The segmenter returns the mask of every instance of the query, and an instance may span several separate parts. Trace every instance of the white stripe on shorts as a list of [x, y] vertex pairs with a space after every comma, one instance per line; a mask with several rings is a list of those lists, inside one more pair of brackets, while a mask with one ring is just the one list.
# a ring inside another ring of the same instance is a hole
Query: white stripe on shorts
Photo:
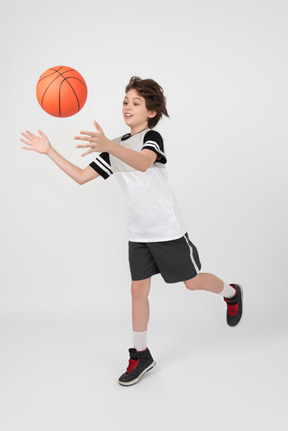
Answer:
[[199, 268], [196, 263], [194, 259], [193, 253], [193, 249], [190, 245], [186, 236], [185, 234], [184, 237], [188, 246], [190, 250], [190, 254], [191, 260], [195, 269], [198, 275], [199, 271]]

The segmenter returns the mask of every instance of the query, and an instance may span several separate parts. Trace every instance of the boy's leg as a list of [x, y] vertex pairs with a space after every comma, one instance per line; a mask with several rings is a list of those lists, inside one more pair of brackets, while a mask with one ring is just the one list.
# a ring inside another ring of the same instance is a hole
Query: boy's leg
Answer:
[[149, 318], [149, 304], [148, 297], [150, 290], [151, 280], [151, 276], [150, 278], [143, 280], [136, 281], [132, 281], [131, 289], [132, 301], [132, 317], [133, 331], [138, 332], [142, 332], [147, 331], [147, 329]]
[[146, 349], [147, 345], [147, 329], [149, 318], [150, 313], [149, 308], [149, 303], [148, 296], [150, 291], [151, 281], [151, 277], [144, 280], [136, 281], [132, 281], [131, 289], [132, 301], [132, 315], [133, 335], [133, 339], [134, 347], [138, 351], [142, 351]]
[[224, 282], [216, 276], [212, 274], [208, 273], [199, 273], [198, 275], [193, 278], [189, 280], [184, 281], [185, 286], [190, 290], [202, 290], [207, 291], [218, 294], [222, 293], [222, 292], [224, 288]]
[[149, 304], [148, 297], [150, 290], [151, 278], [138, 281], [132, 281], [131, 289], [132, 299], [132, 312], [133, 334], [134, 347], [129, 350], [130, 355], [129, 364], [125, 373], [119, 378], [119, 382], [121, 385], [128, 386], [137, 383], [142, 376], [144, 374], [156, 365], [156, 364], [146, 344], [147, 338], [147, 329], [149, 318]]
[[207, 291], [218, 294], [222, 294], [227, 305], [227, 315], [226, 315], [228, 326], [236, 326], [239, 322], [242, 316], [242, 289], [240, 285], [234, 284], [229, 285], [225, 283], [215, 275], [207, 273], [200, 273], [193, 278], [189, 280], [184, 281], [185, 286], [190, 290], [202, 290]]

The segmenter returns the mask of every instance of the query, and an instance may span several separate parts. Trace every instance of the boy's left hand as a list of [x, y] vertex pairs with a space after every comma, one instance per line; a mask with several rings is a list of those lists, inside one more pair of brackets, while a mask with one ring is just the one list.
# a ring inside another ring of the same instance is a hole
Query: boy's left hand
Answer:
[[91, 148], [80, 156], [84, 156], [93, 152], [109, 152], [109, 145], [111, 141], [106, 137], [104, 133], [99, 124], [95, 121], [93, 121], [93, 123], [96, 129], [96, 132], [88, 131], [80, 131], [80, 134], [85, 136], [75, 136], [74, 139], [79, 140], [85, 141], [89, 142], [86, 144], [81, 144], [77, 145], [77, 148]]

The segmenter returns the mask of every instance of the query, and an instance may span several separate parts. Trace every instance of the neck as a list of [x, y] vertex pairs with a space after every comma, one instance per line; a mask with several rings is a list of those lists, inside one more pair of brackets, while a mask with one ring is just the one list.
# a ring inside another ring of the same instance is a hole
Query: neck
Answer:
[[147, 123], [145, 124], [135, 128], [131, 128], [131, 136], [136, 134], [148, 128], [148, 124]]

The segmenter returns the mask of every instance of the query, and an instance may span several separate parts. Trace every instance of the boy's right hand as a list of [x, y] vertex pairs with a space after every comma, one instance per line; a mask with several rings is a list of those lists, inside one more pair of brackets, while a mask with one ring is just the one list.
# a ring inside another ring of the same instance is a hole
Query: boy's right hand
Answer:
[[21, 148], [27, 150], [31, 150], [44, 154], [48, 154], [51, 147], [51, 145], [48, 139], [44, 133], [42, 131], [38, 130], [40, 137], [35, 135], [30, 132], [26, 130], [24, 134], [22, 131], [21, 135], [26, 139], [20, 139], [20, 141], [24, 143], [26, 146]]

